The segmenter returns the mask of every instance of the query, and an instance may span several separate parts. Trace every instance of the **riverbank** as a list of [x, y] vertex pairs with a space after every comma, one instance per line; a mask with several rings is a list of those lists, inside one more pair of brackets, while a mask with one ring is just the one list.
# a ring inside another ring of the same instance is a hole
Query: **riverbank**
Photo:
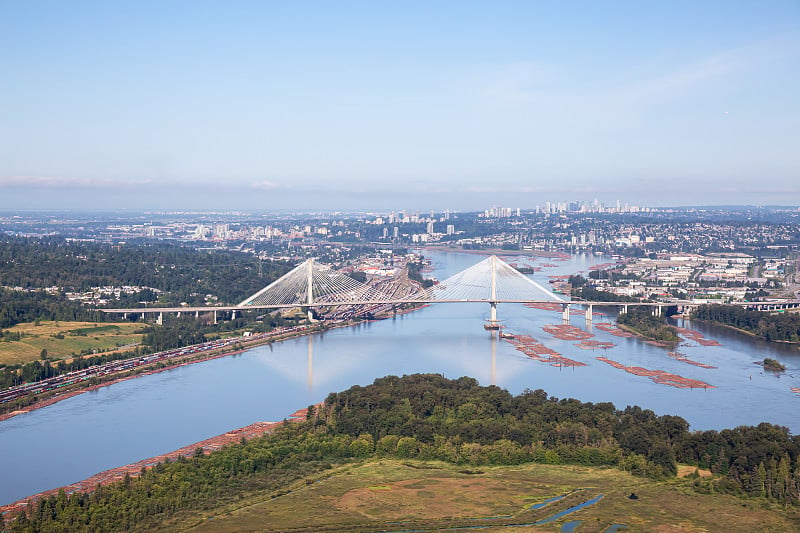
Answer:
[[[309, 326], [300, 326], [291, 330], [274, 332], [248, 337], [235, 338], [235, 344], [204, 353], [196, 353], [171, 358], [167, 365], [163, 360], [139, 366], [131, 370], [106, 375], [75, 383], [64, 389], [54, 391], [42, 399], [42, 393], [35, 394], [40, 398], [32, 404], [0, 414], [0, 423], [15, 416], [43, 408], [84, 393], [142, 376], [149, 375], [191, 364], [198, 363], [241, 353], [256, 347], [297, 337], [389, 318], [393, 316], [406, 314], [426, 307], [430, 304], [422, 304], [397, 310], [390, 314], [379, 315], [372, 319], [351, 319], [322, 322]], [[191, 349], [192, 345], [184, 348]]]
[[87, 392], [139, 377], [150, 375], [188, 365], [234, 355], [259, 346], [273, 343], [308, 334], [321, 332], [338, 327], [346, 327], [363, 321], [348, 320], [341, 323], [336, 323], [332, 326], [322, 323], [315, 326], [305, 327], [287, 331], [280, 331], [270, 335], [237, 338], [235, 344], [205, 353], [181, 356], [171, 359], [166, 365], [164, 361], [159, 361], [130, 370], [94, 378], [100, 382], [87, 380], [70, 385], [69, 389], [56, 391], [44, 398], [39, 394], [40, 399], [22, 408], [0, 414], [0, 422], [7, 420], [15, 416], [43, 408]]
[[455, 246], [421, 246], [414, 248], [443, 252], [453, 252], [477, 255], [515, 256], [520, 256], [543, 257], [559, 260], [567, 260], [571, 258], [571, 255], [564, 252], [537, 250], [520, 250], [488, 249], [470, 250]]
[[[468, 376], [518, 394], [526, 390], [544, 389], [552, 397], [611, 402], [618, 406], [637, 405], [661, 415], [667, 414], [685, 417], [694, 430], [714, 430], [769, 422], [800, 431], [796, 410], [800, 397], [786, 389], [800, 386], [796, 379], [787, 376], [777, 379], [752, 364], [764, 344], [717, 327], [706, 335], [723, 343], [726, 347], [704, 348], [693, 343], [678, 349], [692, 359], [719, 366], [718, 370], [705, 370], [670, 359], [666, 349], [605, 333], [594, 322], [592, 331], [598, 340], [618, 342], [618, 347], [593, 353], [566, 341], [549, 340], [541, 326], [561, 322], [561, 314], [537, 312], [517, 304], [500, 306], [501, 316], [508, 331], [530, 334], [573, 359], [589, 363], [589, 368], [561, 368], [534, 361], [505, 342], [492, 342], [490, 333], [483, 330], [488, 304], [438, 304], [404, 317], [344, 328], [261, 347], [240, 356], [219, 359], [111, 387], [1, 424], [0, 453], [5, 459], [2, 467], [6, 497], [0, 499], [4, 504], [41, 491], [83, 479], [105, 469], [121, 465], [262, 420], [279, 420], [297, 408], [318, 402], [332, 391], [343, 391], [356, 384], [364, 386], [383, 376], [419, 373], [441, 373], [452, 378]], [[605, 355], [627, 366], [659, 368], [717, 385], [707, 392], [661, 385], [595, 360], [596, 355]], [[429, 253], [440, 278], [475, 264], [480, 256]], [[768, 354], [795, 369], [797, 352], [776, 345]], [[584, 270], [595, 258], [579, 257], [555, 273]], [[585, 319], [572, 317], [574, 326], [584, 327]]]
[[135, 477], [141, 474], [143, 470], [151, 468], [160, 463], [191, 457], [199, 453], [208, 454], [225, 446], [239, 441], [263, 436], [273, 431], [278, 426], [284, 423], [307, 419], [308, 407], [296, 411], [280, 422], [257, 422], [193, 444], [188, 445], [170, 452], [138, 461], [127, 465], [114, 468], [98, 473], [88, 478], [69, 485], [41, 492], [0, 507], [0, 516], [14, 515], [19, 512], [30, 508], [43, 498], [54, 496], [62, 491], [66, 494], [77, 492], [89, 493], [95, 491], [99, 486], [121, 481], [129, 477]]
[[786, 344], [795, 346], [800, 350], [800, 341], [796, 341], [776, 340], [768, 339], [753, 332], [720, 322], [709, 320], [694, 318], [690, 315], [683, 318], [692, 321], [696, 321], [719, 326], [741, 333], [753, 338], [767, 342], [772, 342], [780, 344]]

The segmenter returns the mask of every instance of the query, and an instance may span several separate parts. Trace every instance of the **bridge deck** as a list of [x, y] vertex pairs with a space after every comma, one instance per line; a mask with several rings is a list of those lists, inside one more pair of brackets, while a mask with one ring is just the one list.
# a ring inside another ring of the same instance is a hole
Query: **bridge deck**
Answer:
[[[165, 312], [170, 313], [187, 312], [240, 311], [260, 309], [273, 309], [307, 307], [328, 307], [382, 305], [417, 304], [456, 303], [486, 303], [549, 304], [607, 306], [645, 306], [649, 307], [684, 306], [697, 306], [698, 304], [686, 301], [668, 302], [618, 302], [571, 300], [517, 300], [501, 299], [495, 300], [479, 299], [407, 300], [400, 299], [396, 300], [349, 301], [333, 302], [314, 302], [310, 305], [297, 303], [293, 304], [240, 306], [194, 307], [166, 307], [95, 309], [105, 313], [150, 313]], [[780, 302], [784, 303], [800, 303], [800, 302]], [[752, 302], [745, 305], [754, 305]]]

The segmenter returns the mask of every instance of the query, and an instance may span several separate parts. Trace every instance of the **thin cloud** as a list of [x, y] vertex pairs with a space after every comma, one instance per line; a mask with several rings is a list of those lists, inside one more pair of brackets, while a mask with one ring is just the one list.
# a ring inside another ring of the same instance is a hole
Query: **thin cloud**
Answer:
[[279, 189], [292, 188], [288, 185], [281, 184], [271, 181], [267, 180], [263, 180], [252, 184], [252, 188], [259, 190], [265, 191], [269, 191]]
[[0, 177], [0, 187], [30, 188], [43, 189], [57, 189], [61, 188], [78, 189], [129, 189], [152, 185], [154, 181], [149, 179], [139, 180], [124, 180], [126, 181], [107, 179], [83, 178], [40, 176], [9, 176], [5, 177]]
[[546, 189], [539, 187], [490, 187], [472, 186], [474, 187], [469, 187], [458, 190], [457, 192], [474, 193], [533, 193], [546, 192]]

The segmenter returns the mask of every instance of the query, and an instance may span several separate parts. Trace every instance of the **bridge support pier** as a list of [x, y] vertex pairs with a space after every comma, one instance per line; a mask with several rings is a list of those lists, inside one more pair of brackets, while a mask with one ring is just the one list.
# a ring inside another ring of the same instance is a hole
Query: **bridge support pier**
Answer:
[[195, 311], [195, 317], [196, 319], [199, 318], [199, 311]]
[[490, 302], [490, 322], [495, 323], [497, 322], [497, 302]]
[[213, 322], [215, 325], [218, 324], [218, 319], [217, 312], [215, 309], [213, 312]]
[[622, 308], [622, 313], [627, 314], [628, 312], [628, 305], [623, 305]]
[[236, 318], [236, 310], [232, 310], [231, 316], [231, 320], [235, 320]]
[[567, 322], [569, 322], [570, 318], [570, 309], [569, 304], [562, 304], [562, 321], [566, 323]]
[[586, 309], [585, 312], [585, 316], [586, 322], [591, 323], [593, 319], [593, 305], [589, 304]]
[[653, 308], [653, 312], [654, 316], [660, 317], [662, 313], [662, 309], [661, 306], [656, 306]]
[[313, 296], [313, 265], [314, 259], [310, 258], [308, 261], [307, 273], [307, 277], [306, 281], [307, 285], [306, 292], [306, 300], [308, 305], [307, 310], [307, 315], [309, 322], [313, 322], [314, 319], [312, 310], [311, 305], [314, 299]]
[[161, 312], [159, 312], [156, 322], [159, 325], [163, 325], [163, 313]]

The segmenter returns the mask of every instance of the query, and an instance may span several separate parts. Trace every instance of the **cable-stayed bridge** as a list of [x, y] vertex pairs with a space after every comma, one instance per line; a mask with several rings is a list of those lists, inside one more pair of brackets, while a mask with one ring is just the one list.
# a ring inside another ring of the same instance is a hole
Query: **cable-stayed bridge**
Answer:
[[430, 288], [408, 293], [389, 292], [358, 281], [343, 273], [320, 263], [313, 259], [308, 259], [269, 285], [233, 306], [158, 308], [98, 309], [106, 313], [159, 313], [159, 323], [163, 318], [163, 313], [208, 313], [229, 312], [235, 317], [237, 312], [258, 309], [305, 308], [311, 314], [311, 308], [327, 308], [343, 306], [365, 307], [383, 305], [478, 302], [490, 304], [491, 312], [488, 327], [497, 324], [496, 306], [501, 303], [557, 303], [561, 305], [564, 319], [568, 321], [570, 305], [577, 304], [587, 306], [586, 317], [591, 320], [593, 305], [619, 306], [626, 309], [630, 305], [642, 305], [654, 307], [657, 313], [670, 304], [661, 303], [597, 302], [565, 300], [520, 272], [496, 256], [491, 256], [477, 264], [446, 279]]

